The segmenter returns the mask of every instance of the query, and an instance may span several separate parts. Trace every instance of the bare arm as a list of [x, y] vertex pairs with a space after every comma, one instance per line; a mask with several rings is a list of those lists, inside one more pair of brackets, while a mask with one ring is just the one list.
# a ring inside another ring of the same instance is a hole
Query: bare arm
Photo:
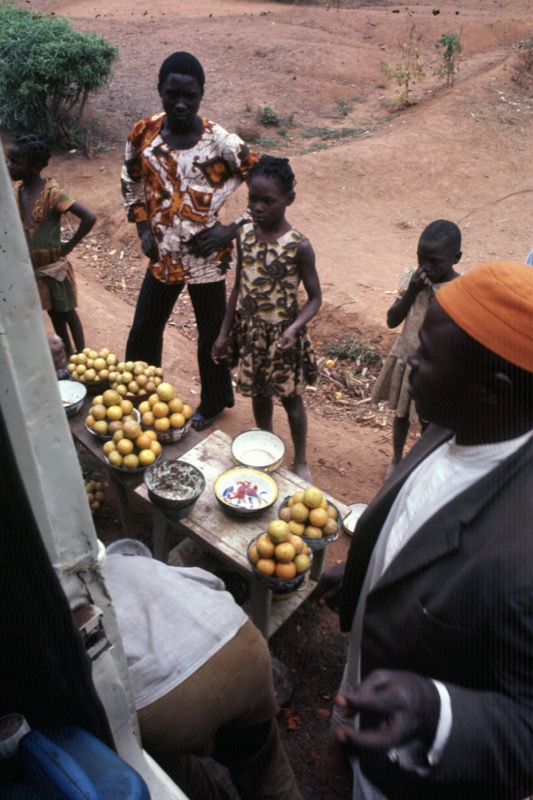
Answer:
[[304, 326], [316, 315], [322, 304], [322, 297], [320, 283], [316, 269], [315, 254], [311, 243], [305, 238], [301, 243], [296, 257], [302, 279], [308, 298], [299, 313], [295, 321], [285, 330], [277, 343], [277, 347], [282, 350], [289, 349], [294, 346], [297, 333]]
[[420, 291], [433, 284], [425, 271], [419, 267], [412, 276], [408, 287], [404, 294], [396, 300], [387, 313], [387, 324], [389, 328], [395, 328], [403, 322]]
[[67, 256], [74, 248], [90, 231], [93, 227], [96, 221], [96, 215], [77, 201], [69, 207], [68, 211], [75, 215], [80, 219], [80, 223], [75, 233], [68, 242], [62, 243], [61, 248], [61, 256]]
[[212, 348], [212, 358], [215, 363], [219, 363], [219, 360], [227, 358], [226, 349], [228, 339], [231, 328], [233, 324], [239, 291], [242, 268], [242, 254], [240, 238], [237, 238], [237, 263], [234, 286], [230, 294], [224, 319], [218, 336]]

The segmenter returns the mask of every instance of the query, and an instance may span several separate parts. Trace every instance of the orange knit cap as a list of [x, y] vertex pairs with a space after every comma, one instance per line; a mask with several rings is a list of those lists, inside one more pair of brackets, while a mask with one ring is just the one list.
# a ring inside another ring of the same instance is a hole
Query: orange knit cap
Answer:
[[442, 286], [435, 296], [439, 304], [452, 320], [475, 340], [491, 351], [513, 364], [527, 371], [533, 372], [533, 267], [519, 262], [495, 262], [476, 267]]

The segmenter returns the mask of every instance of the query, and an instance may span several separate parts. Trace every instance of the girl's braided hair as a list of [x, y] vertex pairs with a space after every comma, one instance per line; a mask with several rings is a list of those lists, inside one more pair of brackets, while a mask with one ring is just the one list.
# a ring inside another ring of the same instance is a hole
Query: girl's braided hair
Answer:
[[287, 158], [276, 157], [268, 155], [262, 155], [259, 161], [251, 167], [248, 173], [248, 180], [258, 175], [263, 175], [275, 178], [284, 192], [288, 194], [293, 190], [296, 183], [295, 176]]
[[41, 133], [35, 132], [30, 132], [16, 135], [9, 144], [24, 154], [29, 161], [35, 168], [40, 169], [44, 168], [48, 164], [52, 154], [50, 146], [47, 140]]

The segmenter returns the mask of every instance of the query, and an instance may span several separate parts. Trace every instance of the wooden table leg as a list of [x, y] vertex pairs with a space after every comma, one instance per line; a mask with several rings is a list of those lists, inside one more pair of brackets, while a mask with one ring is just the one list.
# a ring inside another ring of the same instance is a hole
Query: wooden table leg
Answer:
[[130, 510], [128, 492], [124, 485], [117, 479], [112, 469], [107, 469], [108, 477], [108, 483], [111, 493], [115, 496], [119, 517], [122, 534], [125, 537], [137, 538], [138, 529], [137, 520]]
[[153, 514], [152, 532], [153, 542], [153, 557], [167, 564], [170, 548], [170, 539], [171, 535], [169, 529], [170, 525], [168, 520], [164, 513], [155, 506], [153, 506], [152, 514]]
[[326, 548], [324, 548], [317, 550], [313, 551], [313, 560], [310, 572], [310, 576], [317, 582], [324, 568]]
[[271, 606], [272, 594], [270, 590], [256, 579], [249, 580], [250, 592], [250, 596], [251, 614], [253, 622], [268, 641], [269, 635], [270, 611]]

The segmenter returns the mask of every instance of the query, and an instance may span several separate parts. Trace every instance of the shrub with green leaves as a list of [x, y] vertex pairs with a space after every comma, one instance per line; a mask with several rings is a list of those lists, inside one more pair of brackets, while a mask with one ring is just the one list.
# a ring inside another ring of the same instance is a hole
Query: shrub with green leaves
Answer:
[[0, 5], [0, 126], [14, 133], [32, 130], [39, 131], [58, 147], [73, 147], [76, 143], [75, 132], [78, 127], [89, 95], [107, 84], [112, 75], [112, 64], [118, 57], [118, 49], [96, 34], [75, 31], [66, 18], [27, 11], [10, 5]]
[[456, 73], [458, 72], [459, 68], [457, 64], [459, 54], [462, 52], [462, 46], [458, 35], [450, 33], [442, 35], [436, 43], [435, 47], [442, 59], [442, 64], [433, 73], [446, 79], [446, 87], [453, 86]]

